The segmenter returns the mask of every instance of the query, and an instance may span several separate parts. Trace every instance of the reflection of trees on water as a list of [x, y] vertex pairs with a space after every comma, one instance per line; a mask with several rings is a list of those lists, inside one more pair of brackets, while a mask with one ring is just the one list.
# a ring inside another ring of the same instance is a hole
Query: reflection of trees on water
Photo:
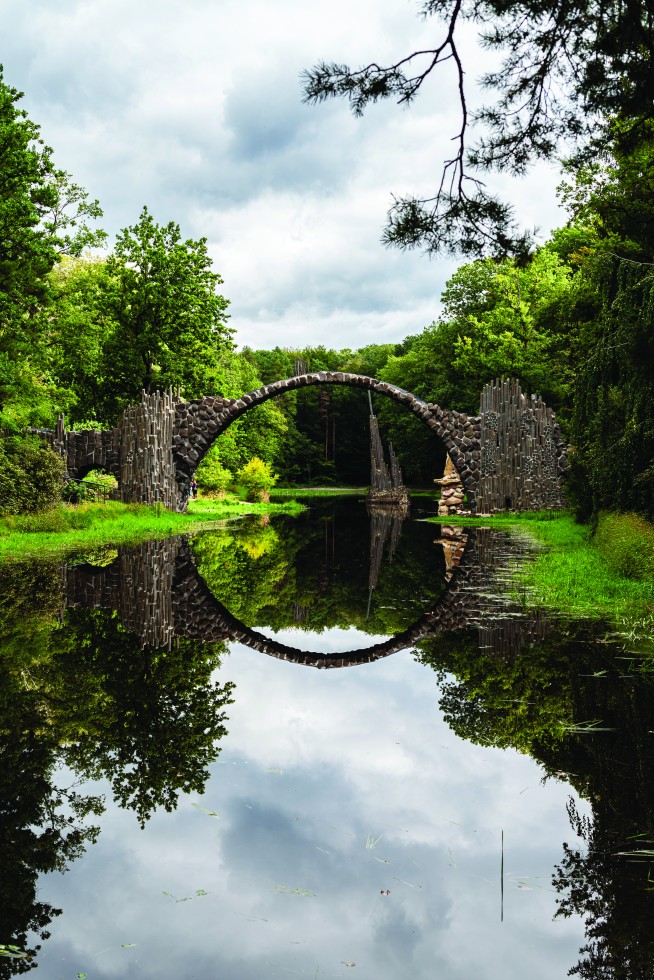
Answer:
[[[181, 792], [202, 791], [225, 729], [225, 709], [231, 698], [231, 685], [212, 684], [211, 673], [220, 663], [221, 648], [180, 640], [169, 648], [143, 645], [139, 636], [128, 631], [111, 609], [71, 610], [61, 616], [62, 580], [59, 566], [47, 565], [0, 568], [0, 865], [2, 869], [0, 889], [1, 941], [26, 949], [29, 934], [45, 940], [49, 921], [60, 911], [37, 899], [38, 874], [63, 869], [97, 836], [97, 829], [88, 824], [88, 818], [103, 813], [103, 798], [83, 792], [80, 786], [62, 787], [63, 772], [72, 771], [71, 779], [106, 778], [119, 805], [133, 810], [142, 824], [158, 806], [173, 810]], [[36, 959], [0, 959], [0, 978], [33, 969]]]
[[370, 563], [368, 588], [370, 594], [377, 586], [384, 558], [391, 565], [402, 533], [403, 524], [408, 514], [408, 508], [384, 508], [377, 506], [373, 507], [369, 505], [368, 510], [370, 521]]
[[[618, 644], [606, 642], [607, 627], [601, 623], [550, 623], [546, 637], [532, 644], [526, 638], [522, 650], [505, 656], [480, 648], [477, 635], [470, 630], [429, 639], [420, 644], [420, 659], [438, 672], [440, 679], [440, 705], [448, 722], [460, 736], [482, 745], [517, 748], [542, 763], [549, 778], [566, 779], [591, 805], [592, 817], [581, 818], [572, 802], [569, 808], [572, 830], [580, 839], [577, 845], [563, 844], [563, 856], [552, 881], [559, 894], [557, 916], [578, 915], [585, 922], [586, 942], [569, 974], [595, 980], [651, 980], [654, 976], [654, 935], [651, 924], [654, 911], [654, 874], [647, 861], [635, 861], [620, 854], [654, 846], [654, 678], [626, 657]], [[588, 731], [593, 722], [600, 731]]]
[[652, 849], [654, 844], [654, 678], [640, 669], [639, 661], [630, 662], [616, 645], [600, 643], [580, 664], [580, 682], [573, 688], [574, 712], [576, 719], [597, 719], [609, 731], [568, 739], [555, 758], [546, 762], [561, 766], [590, 801], [593, 821], [581, 821], [571, 808], [572, 825], [579, 833], [581, 844], [564, 847], [564, 856], [555, 873], [554, 884], [559, 894], [559, 916], [578, 914], [585, 920], [586, 942], [573, 975], [600, 980], [615, 978], [622, 980], [651, 980], [654, 976], [654, 862], [625, 856], [625, 852]]
[[[30, 933], [43, 939], [56, 909], [37, 900], [38, 874], [65, 867], [96, 835], [89, 823], [102, 809], [101, 800], [57, 783], [57, 766], [63, 763], [81, 778], [106, 777], [119, 805], [133, 809], [142, 823], [156, 807], [174, 808], [180, 792], [202, 791], [210, 763], [218, 751], [232, 689], [210, 683], [223, 647], [173, 635], [176, 542], [155, 542], [141, 548], [142, 567], [125, 550], [63, 574], [56, 563], [0, 570], [0, 718], [0, 862], [0, 918], [8, 931], [0, 939], [25, 948]], [[418, 657], [439, 674], [441, 707], [449, 724], [462, 737], [483, 745], [518, 748], [540, 762], [549, 776], [566, 779], [591, 803], [592, 818], [584, 822], [571, 806], [571, 823], [581, 843], [566, 846], [554, 876], [561, 916], [580, 915], [586, 923], [586, 942], [572, 975], [602, 980], [637, 980], [654, 977], [651, 919], [654, 893], [648, 892], [647, 863], [631, 863], [617, 852], [651, 846], [654, 828], [654, 680], [625, 661], [616, 645], [606, 643], [603, 624], [546, 623], [536, 612], [517, 617], [520, 606], [502, 578], [511, 547], [505, 534], [475, 536], [475, 564], [457, 587], [468, 603], [464, 628], [441, 633], [421, 642]], [[246, 612], [276, 622], [347, 623], [350, 611], [337, 608], [339, 565], [347, 560], [348, 523], [337, 517], [313, 533], [307, 526], [285, 543], [273, 527], [246, 526], [230, 546], [195, 544], [195, 554]], [[369, 539], [363, 539], [363, 559], [351, 574], [363, 596], [353, 604], [354, 616], [363, 619], [369, 576]], [[385, 574], [404, 560], [400, 538], [391, 565], [382, 561], [376, 595], [391, 596], [394, 578]], [[327, 572], [330, 587], [317, 605], [301, 584], [306, 570], [314, 587]], [[441, 571], [442, 596], [452, 581], [444, 556], [434, 562], [432, 538], [425, 538], [432, 565]], [[0, 978], [28, 970], [35, 961], [0, 961]], [[587, 734], [574, 729], [595, 719], [611, 731]], [[419, 591], [425, 567], [410, 571], [407, 587]], [[63, 589], [81, 604], [62, 614]], [[453, 554], [461, 549], [460, 539], [443, 533]], [[276, 614], [275, 593], [283, 612]]]
[[[407, 629], [447, 587], [442, 549], [433, 545], [434, 535], [423, 525], [404, 524], [401, 537], [395, 533], [396, 550], [390, 562], [387, 541], [384, 558], [374, 549], [375, 531], [362, 516], [363, 506], [357, 503], [346, 507], [323, 508], [316, 518], [311, 514], [270, 527], [277, 544], [259, 556], [252, 547], [260, 530], [253, 520], [219, 534], [200, 535], [191, 542], [196, 566], [213, 595], [234, 617], [251, 628], [265, 627], [278, 632], [292, 627], [318, 633], [330, 628], [354, 628], [372, 635], [394, 635]], [[370, 576], [378, 555], [374, 601], [368, 610]]]

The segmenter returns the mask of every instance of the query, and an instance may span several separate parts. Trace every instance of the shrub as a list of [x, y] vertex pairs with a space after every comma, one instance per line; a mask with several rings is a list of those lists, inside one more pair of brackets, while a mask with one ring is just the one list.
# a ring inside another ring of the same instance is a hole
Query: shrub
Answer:
[[64, 467], [63, 461], [57, 454], [38, 440], [30, 437], [12, 437], [0, 441], [0, 513], [37, 513], [54, 506], [60, 499]]
[[237, 475], [239, 484], [243, 489], [248, 500], [254, 501], [269, 500], [269, 492], [277, 481], [278, 476], [273, 473], [269, 464], [255, 456], [239, 470]]
[[601, 513], [599, 517], [594, 539], [608, 565], [625, 577], [641, 580], [654, 579], [654, 525], [642, 517], [634, 513], [615, 514], [611, 513]]
[[196, 472], [196, 478], [199, 486], [203, 492], [209, 495], [223, 493], [233, 484], [234, 478], [231, 472], [221, 464], [216, 454], [210, 451], [199, 466]]

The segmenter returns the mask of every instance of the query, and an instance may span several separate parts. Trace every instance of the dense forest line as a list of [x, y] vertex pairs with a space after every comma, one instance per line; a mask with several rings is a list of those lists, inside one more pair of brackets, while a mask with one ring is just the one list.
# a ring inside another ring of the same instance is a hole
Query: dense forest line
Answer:
[[[570, 220], [527, 256], [464, 263], [447, 282], [438, 319], [396, 344], [370, 345], [356, 351], [317, 347], [236, 350], [221, 277], [213, 270], [205, 239], [184, 240], [175, 221], [160, 226], [145, 207], [134, 224], [120, 231], [110, 252], [98, 224], [101, 206], [54, 163], [52, 150], [41, 142], [38, 126], [20, 109], [20, 95], [0, 78], [0, 429], [0, 507], [33, 510], [46, 499], [38, 488], [57, 479], [57, 462], [24, 434], [28, 427], [52, 427], [62, 411], [71, 428], [107, 428], [145, 390], [174, 387], [187, 399], [215, 392], [231, 398], [302, 370], [348, 370], [390, 381], [446, 408], [477, 413], [480, 389], [496, 376], [518, 376], [525, 390], [538, 393], [555, 409], [573, 451], [569, 498], [582, 519], [607, 508], [654, 513], [654, 279], [651, 262], [654, 240], [654, 145], [651, 125], [637, 142], [622, 139], [616, 124], [611, 154], [570, 171], [559, 189]], [[266, 461], [286, 484], [368, 483], [368, 402], [362, 392], [335, 386], [293, 392], [248, 412], [216, 444], [198, 474], [208, 487], [220, 488], [253, 456]], [[442, 472], [445, 450], [425, 427], [384, 398], [375, 404], [384, 438], [393, 443], [409, 484], [427, 484]]]

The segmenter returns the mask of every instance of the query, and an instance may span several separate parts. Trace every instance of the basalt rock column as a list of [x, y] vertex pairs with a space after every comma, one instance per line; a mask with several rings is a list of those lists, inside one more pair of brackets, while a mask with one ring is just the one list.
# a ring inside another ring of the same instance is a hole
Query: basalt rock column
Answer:
[[169, 509], [177, 509], [179, 496], [173, 457], [173, 441], [175, 414], [175, 403], [172, 392], [147, 394], [143, 392], [141, 402], [127, 409], [119, 423], [121, 451], [120, 480], [121, 501], [132, 503], [161, 503]]
[[493, 513], [504, 510], [520, 511], [546, 509], [563, 509], [566, 505], [562, 485], [567, 469], [567, 452], [554, 412], [538, 397], [524, 395], [517, 380], [497, 380], [485, 388], [481, 396], [481, 460], [476, 513]]

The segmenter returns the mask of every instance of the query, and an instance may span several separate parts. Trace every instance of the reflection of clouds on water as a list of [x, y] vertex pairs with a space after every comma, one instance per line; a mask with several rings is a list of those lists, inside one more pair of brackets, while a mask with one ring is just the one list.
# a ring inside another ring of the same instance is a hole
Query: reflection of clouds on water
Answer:
[[326, 654], [344, 651], [364, 650], [386, 640], [389, 636], [369, 634], [352, 627], [347, 629], [334, 627], [320, 632], [305, 630], [298, 628], [289, 628], [275, 631], [271, 628], [263, 626], [257, 628], [257, 632], [269, 638], [299, 650], [306, 651], [319, 651]]
[[[221, 754], [203, 798], [185, 798], [175, 814], [157, 813], [141, 833], [132, 813], [108, 811], [99, 843], [63, 877], [45, 877], [41, 895], [65, 907], [40, 958], [44, 975], [56, 977], [82, 970], [94, 978], [132, 977], [147, 980], [221, 977], [248, 980], [294, 975], [309, 977], [353, 976], [381, 980], [484, 977], [544, 980], [563, 976], [576, 961], [582, 930], [576, 920], [551, 922], [555, 906], [548, 879], [570, 831], [565, 809], [568, 787], [557, 783], [540, 784], [541, 770], [528, 758], [511, 751], [487, 749], [459, 741], [439, 717], [435, 674], [406, 654], [348, 671], [309, 672], [236, 646], [217, 675], [238, 685]], [[505, 836], [505, 916], [500, 925], [500, 830]], [[532, 891], [518, 889], [513, 883], [520, 875], [531, 876]]]

